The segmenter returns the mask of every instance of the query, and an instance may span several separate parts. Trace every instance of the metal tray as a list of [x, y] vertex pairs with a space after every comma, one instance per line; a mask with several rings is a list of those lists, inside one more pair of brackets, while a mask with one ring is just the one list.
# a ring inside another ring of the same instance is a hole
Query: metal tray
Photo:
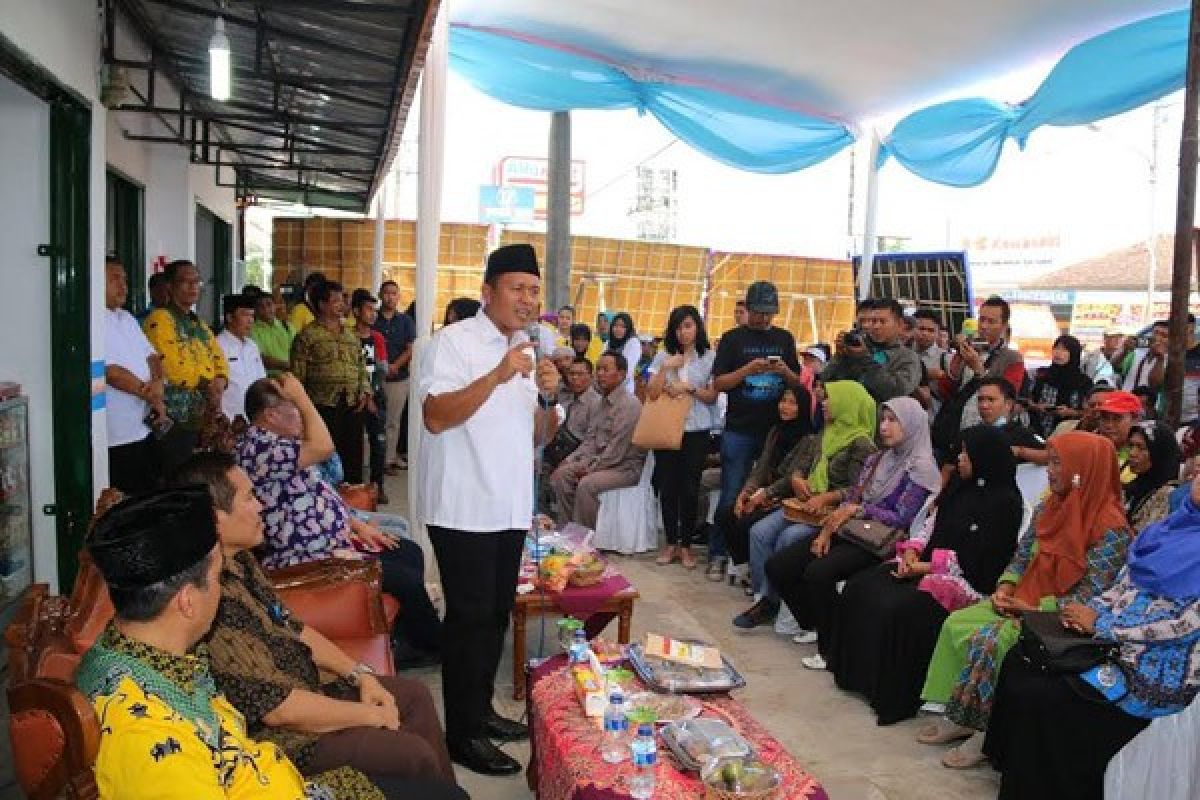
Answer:
[[746, 685], [745, 679], [722, 654], [723, 667], [717, 670], [696, 668], [670, 662], [657, 657], [646, 655], [640, 644], [633, 643], [628, 646], [628, 657], [639, 677], [651, 688], [659, 692], [696, 694], [728, 692]]
[[661, 739], [677, 762], [685, 771], [700, 772], [705, 763], [691, 755], [684, 744], [687, 739], [697, 738], [715, 743], [714, 747], [720, 751], [705, 758], [748, 758], [754, 755], [754, 748], [731, 727], [719, 720], [707, 718], [699, 718], [690, 720], [670, 723], [660, 730]]

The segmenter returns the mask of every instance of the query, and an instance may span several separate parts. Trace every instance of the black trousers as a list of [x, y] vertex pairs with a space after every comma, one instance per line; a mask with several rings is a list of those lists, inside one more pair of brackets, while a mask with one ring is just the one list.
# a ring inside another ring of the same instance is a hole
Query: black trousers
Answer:
[[148, 491], [155, 487], [162, 471], [156, 442], [152, 433], [142, 440], [108, 449], [109, 469], [109, 485], [128, 495]]
[[369, 482], [376, 483], [382, 490], [386, 463], [386, 395], [382, 390], [374, 394], [377, 409], [377, 413], [373, 414], [368, 410], [362, 411], [363, 423], [368, 442], [369, 460]]
[[734, 513], [733, 507], [722, 507], [717, 510], [714, 518], [715, 522], [724, 533], [727, 550], [733, 564], [740, 565], [748, 563], [749, 557], [749, 531], [753, 525], [774, 511], [774, 508], [757, 510], [738, 517]]
[[480, 533], [429, 526], [429, 532], [440, 570], [446, 609], [443, 626], [442, 667], [446, 735], [450, 741], [484, 736], [484, 718], [491, 708], [496, 674], [515, 597], [516, 585], [526, 530], [514, 530]]
[[419, 545], [402, 538], [395, 549], [383, 550], [379, 555], [382, 574], [382, 589], [400, 602], [400, 611], [396, 619], [393, 637], [401, 639], [418, 649], [430, 652], [439, 652], [441, 647], [441, 622], [425, 588], [424, 581], [424, 555]]
[[838, 597], [836, 589], [837, 583], [882, 562], [877, 556], [854, 544], [835, 536], [826, 555], [819, 558], [811, 553], [812, 538], [801, 540], [778, 552], [766, 562], [765, 569], [768, 580], [792, 613], [801, 628], [817, 632], [822, 655], [829, 644], [834, 611]]
[[335, 406], [317, 405], [317, 410], [329, 431], [342, 464], [346, 482], [354, 484], [361, 483], [363, 478], [364, 454], [364, 443], [363, 414], [359, 412], [343, 398]]
[[708, 431], [684, 432], [680, 450], [655, 450], [655, 462], [654, 483], [659, 492], [666, 540], [668, 544], [689, 547], [696, 528], [699, 498], [700, 480], [709, 446], [710, 436]]

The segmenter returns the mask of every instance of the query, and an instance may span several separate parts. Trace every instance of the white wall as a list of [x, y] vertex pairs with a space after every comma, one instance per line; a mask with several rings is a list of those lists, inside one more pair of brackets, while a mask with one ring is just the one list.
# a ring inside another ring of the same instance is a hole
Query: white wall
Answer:
[[0, 380], [18, 381], [29, 400], [30, 476], [33, 516], [34, 562], [39, 580], [56, 574], [55, 520], [40, 513], [43, 505], [54, 502], [53, 418], [49, 411], [52, 399], [50, 302], [51, 288], [48, 259], [36, 255], [37, 246], [49, 240], [49, 153], [45, 145], [49, 135], [48, 105], [0, 75], [0, 173], [6, 177], [0, 184], [0, 219], [4, 219], [6, 234], [0, 237], [0, 274], [9, 290], [0, 293], [0, 342]]

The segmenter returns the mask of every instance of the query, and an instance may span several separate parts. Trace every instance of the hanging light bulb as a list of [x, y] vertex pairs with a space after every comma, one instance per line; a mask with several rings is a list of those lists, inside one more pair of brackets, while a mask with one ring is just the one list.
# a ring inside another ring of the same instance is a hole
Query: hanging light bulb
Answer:
[[220, 101], [225, 101], [229, 99], [231, 92], [231, 44], [225, 32], [223, 17], [216, 17], [214, 31], [209, 43], [210, 69], [210, 94], [213, 99]]

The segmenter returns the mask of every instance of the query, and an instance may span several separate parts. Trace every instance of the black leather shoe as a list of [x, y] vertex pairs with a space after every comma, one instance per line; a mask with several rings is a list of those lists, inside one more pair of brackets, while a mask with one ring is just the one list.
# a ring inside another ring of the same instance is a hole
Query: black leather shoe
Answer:
[[447, 747], [452, 761], [468, 769], [480, 774], [492, 776], [504, 776], [518, 774], [521, 770], [521, 765], [486, 738], [460, 740], [447, 740]]
[[489, 738], [504, 742], [520, 741], [528, 738], [529, 734], [527, 725], [501, 716], [493, 710], [484, 718], [485, 732]]

